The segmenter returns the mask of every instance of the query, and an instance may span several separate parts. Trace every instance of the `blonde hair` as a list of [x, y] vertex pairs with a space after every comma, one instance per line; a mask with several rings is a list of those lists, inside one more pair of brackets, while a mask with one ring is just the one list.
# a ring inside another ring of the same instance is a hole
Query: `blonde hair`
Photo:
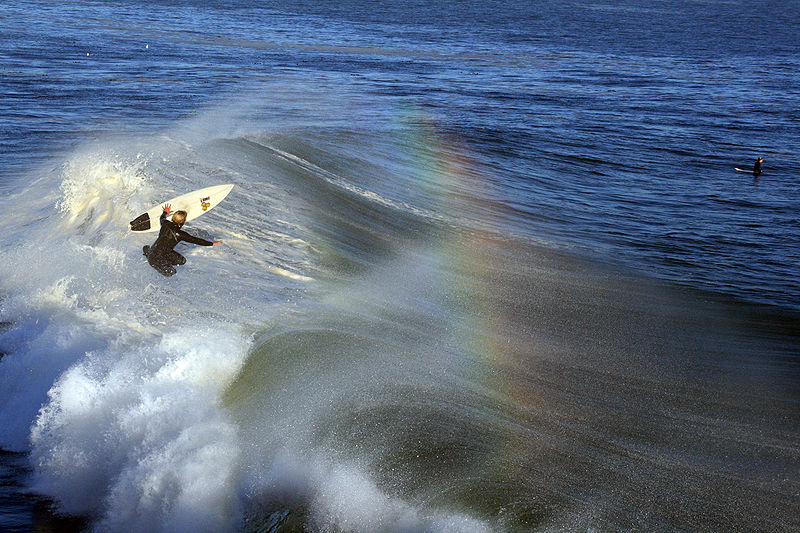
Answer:
[[175, 212], [172, 216], [172, 222], [173, 222], [179, 226], [181, 226], [185, 223], [187, 214], [187, 212], [182, 210], [180, 210]]

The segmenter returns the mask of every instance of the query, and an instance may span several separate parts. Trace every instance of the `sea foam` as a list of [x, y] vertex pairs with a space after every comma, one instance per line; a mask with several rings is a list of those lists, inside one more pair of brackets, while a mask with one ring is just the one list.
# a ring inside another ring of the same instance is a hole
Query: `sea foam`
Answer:
[[239, 446], [235, 428], [217, 404], [218, 395], [234, 375], [247, 350], [239, 334], [221, 330], [217, 325], [214, 329], [188, 330], [167, 334], [158, 345], [131, 347], [113, 343], [106, 349], [87, 353], [83, 359], [64, 373], [48, 393], [49, 401], [40, 413], [31, 433], [32, 456], [37, 467], [34, 489], [57, 499], [67, 513], [100, 516], [99, 529], [173, 530], [226, 530], [234, 523], [237, 510], [235, 480]]

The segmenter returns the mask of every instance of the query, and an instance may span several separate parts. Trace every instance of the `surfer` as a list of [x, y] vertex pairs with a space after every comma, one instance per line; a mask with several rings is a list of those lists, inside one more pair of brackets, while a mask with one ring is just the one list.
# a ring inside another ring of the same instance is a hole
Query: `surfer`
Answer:
[[758, 158], [754, 164], [753, 171], [753, 175], [757, 178], [759, 177], [762, 172], [762, 167], [763, 157], [758, 157]]
[[176, 272], [175, 265], [182, 265], [186, 263], [186, 258], [173, 250], [179, 241], [183, 241], [203, 246], [213, 246], [223, 241], [210, 241], [190, 235], [181, 229], [186, 220], [187, 212], [180, 210], [173, 213], [172, 220], [167, 220], [166, 216], [172, 212], [171, 205], [167, 203], [163, 207], [163, 212], [160, 218], [160, 232], [158, 238], [152, 246], [143, 246], [143, 253], [147, 258], [150, 265], [165, 276], [173, 276]]

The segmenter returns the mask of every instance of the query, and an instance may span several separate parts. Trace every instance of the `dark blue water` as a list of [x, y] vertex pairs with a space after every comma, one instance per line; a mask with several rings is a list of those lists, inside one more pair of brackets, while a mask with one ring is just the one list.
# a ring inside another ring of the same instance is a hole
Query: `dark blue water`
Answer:
[[[5, 235], [0, 284], [0, 428], [2, 449], [30, 454], [2, 456], [12, 481], [4, 485], [0, 526], [24, 531], [43, 517], [19, 520], [37, 499], [20, 495], [24, 485], [59, 512], [89, 520], [100, 529], [210, 529], [414, 530], [645, 529], [649, 530], [794, 529], [797, 523], [800, 354], [800, 161], [800, 4], [763, 1], [435, 2], [397, 2], [21, 2], [0, 6], [0, 210]], [[231, 199], [195, 228], [225, 240], [218, 255], [192, 255], [186, 274], [169, 286], [140, 265], [141, 240], [125, 232], [127, 220], [168, 196], [217, 183], [236, 183]], [[759, 156], [765, 160], [761, 177], [744, 172]], [[178, 303], [164, 311], [160, 291]], [[30, 455], [33, 475], [16, 463]]]

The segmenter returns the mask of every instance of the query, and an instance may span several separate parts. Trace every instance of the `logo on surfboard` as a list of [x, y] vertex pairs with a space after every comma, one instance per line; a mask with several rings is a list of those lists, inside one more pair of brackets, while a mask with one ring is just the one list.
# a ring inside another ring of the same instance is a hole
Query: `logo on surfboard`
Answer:
[[203, 211], [206, 211], [210, 206], [211, 205], [209, 201], [211, 197], [200, 198], [201, 205]]

